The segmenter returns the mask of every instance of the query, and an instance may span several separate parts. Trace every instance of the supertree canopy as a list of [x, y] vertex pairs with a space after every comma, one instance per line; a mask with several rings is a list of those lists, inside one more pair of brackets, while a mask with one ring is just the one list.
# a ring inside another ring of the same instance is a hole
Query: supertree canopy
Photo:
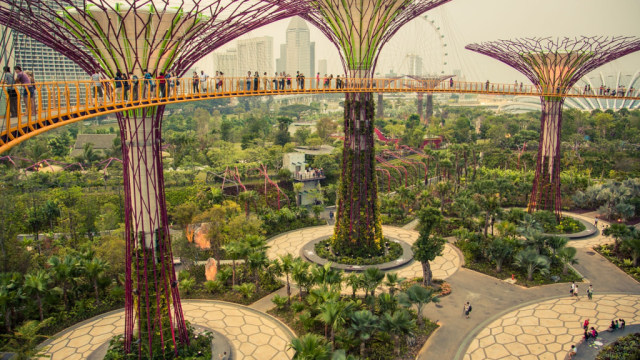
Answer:
[[481, 43], [468, 45], [467, 49], [487, 55], [503, 62], [523, 73], [538, 89], [543, 95], [541, 99], [542, 109], [540, 138], [535, 176], [528, 207], [530, 212], [539, 209], [553, 210], [559, 218], [561, 207], [560, 176], [560, 139], [562, 120], [563, 95], [582, 77], [599, 66], [640, 49], [640, 37], [611, 37], [597, 36], [589, 37], [583, 36], [576, 38], [528, 38]]
[[[100, 71], [111, 78], [117, 71], [141, 73], [145, 69], [151, 73], [169, 71], [174, 75], [181, 76], [197, 61], [218, 47], [243, 34], [263, 25], [297, 14], [297, 2], [292, 0], [200, 0], [188, 1], [166, 0], [130, 0], [121, 2], [102, 0], [32, 0], [19, 2], [14, 0], [0, 0], [0, 24], [21, 32], [57, 50], [77, 63], [87, 72]], [[137, 318], [138, 353], [140, 358], [156, 358], [153, 349], [177, 353], [179, 345], [189, 343], [174, 270], [164, 191], [163, 170], [161, 156], [161, 121], [165, 106], [155, 106], [136, 110], [124, 111], [117, 114], [122, 143], [125, 195], [126, 224], [125, 350], [130, 353], [134, 332], [134, 323]]]
[[[375, 167], [374, 130], [375, 107], [372, 93], [365, 90], [360, 93], [346, 93], [345, 98], [344, 126], [345, 138], [343, 148], [342, 170], [335, 229], [332, 244], [333, 251], [348, 256], [359, 256], [380, 255], [383, 238], [378, 208], [376, 171]], [[371, 77], [374, 72], [377, 59], [383, 46], [397, 31], [402, 25], [429, 10], [451, 0], [309, 0], [304, 2], [310, 7], [303, 16], [309, 20], [327, 36], [338, 48], [345, 71], [351, 80]], [[359, 84], [366, 88], [366, 80]]]

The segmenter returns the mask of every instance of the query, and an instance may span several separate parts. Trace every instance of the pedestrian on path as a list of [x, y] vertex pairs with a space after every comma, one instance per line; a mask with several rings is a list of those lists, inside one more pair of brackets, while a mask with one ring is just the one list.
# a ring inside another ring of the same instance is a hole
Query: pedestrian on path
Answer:
[[223, 354], [219, 354], [219, 359], [222, 360], [227, 360], [227, 354], [225, 351]]
[[593, 286], [590, 284], [588, 289], [587, 290], [588, 299], [591, 300], [592, 300], [593, 292]]
[[594, 222], [594, 224], [597, 230], [598, 227], [598, 217], [596, 215]]
[[472, 311], [472, 307], [469, 302], [466, 302], [466, 303], [463, 308], [463, 312], [467, 319], [468, 319], [471, 311]]
[[577, 353], [577, 349], [575, 345], [571, 345], [571, 349], [569, 353], [569, 359], [573, 359], [576, 355]]
[[583, 324], [583, 328], [585, 331], [588, 330], [589, 323], [589, 319], [586, 319]]
[[578, 285], [575, 285], [574, 292], [573, 290], [574, 295], [576, 298], [577, 300], [578, 298], [578, 294], [579, 292]]
[[620, 323], [620, 329], [624, 330], [626, 325], [626, 323], [624, 319], [619, 319]]
[[575, 289], [576, 287], [575, 282], [572, 282], [570, 290], [570, 296], [573, 296], [574, 294]]

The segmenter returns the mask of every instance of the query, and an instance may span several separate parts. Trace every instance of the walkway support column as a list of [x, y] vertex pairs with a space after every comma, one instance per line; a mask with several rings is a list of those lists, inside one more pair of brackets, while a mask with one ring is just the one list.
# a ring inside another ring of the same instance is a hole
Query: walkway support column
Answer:
[[[128, 0], [120, 2], [109, 0], [32, 0], [26, 1], [0, 0], [0, 24], [26, 34], [66, 55], [90, 74], [98, 72], [106, 79], [114, 79], [117, 73], [135, 73], [148, 90], [149, 84], [142, 80], [146, 71], [154, 77], [169, 72], [172, 78], [180, 77], [201, 58], [230, 41], [261, 26], [298, 14], [303, 7], [297, 0], [187, 0], [183, 1], [163, 0]], [[120, 129], [124, 170], [126, 244], [124, 348], [127, 353], [133, 352], [145, 359], [169, 357], [168, 351], [178, 355], [178, 348], [189, 344], [173, 263], [165, 199], [161, 150], [161, 128], [164, 106], [150, 106], [143, 109], [116, 113]], [[139, 91], [139, 99], [123, 99], [130, 102], [142, 100], [144, 91]], [[134, 343], [134, 330], [139, 338]], [[163, 353], [153, 353], [154, 348]]]
[[373, 1], [351, 0], [305, 0], [309, 7], [304, 16], [323, 32], [338, 47], [345, 72], [349, 77], [347, 81], [348, 86], [362, 87], [364, 91], [357, 93], [348, 93], [345, 98], [344, 126], [345, 138], [343, 149], [342, 171], [334, 234], [331, 240], [333, 251], [347, 256], [364, 257], [381, 254], [383, 236], [379, 217], [374, 139], [375, 106], [372, 93], [366, 90], [371, 84], [378, 56], [383, 46], [397, 31], [402, 25], [429, 10], [451, 0], [383, 0]]
[[562, 121], [562, 109], [565, 96], [577, 81], [591, 71], [604, 64], [627, 54], [640, 50], [640, 38], [619, 36], [615, 37], [594, 36], [590, 37], [583, 36], [575, 38], [529, 38], [489, 42], [469, 45], [466, 48], [492, 57], [509, 65], [524, 74], [538, 89], [543, 95], [541, 99], [542, 110], [540, 139], [534, 180], [528, 207], [529, 212], [543, 209], [553, 211], [559, 219], [562, 208], [560, 170], [560, 140]]

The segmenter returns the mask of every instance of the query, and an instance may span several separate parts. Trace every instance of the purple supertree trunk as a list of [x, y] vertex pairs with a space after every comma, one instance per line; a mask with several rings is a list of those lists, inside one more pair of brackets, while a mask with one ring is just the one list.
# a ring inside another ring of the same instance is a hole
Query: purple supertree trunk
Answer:
[[597, 67], [630, 53], [640, 50], [640, 37], [607, 37], [599, 36], [587, 37], [583, 36], [574, 38], [528, 38], [481, 43], [468, 45], [467, 49], [490, 56], [511, 66], [525, 75], [542, 92], [541, 102], [542, 106], [541, 129], [536, 171], [528, 207], [529, 212], [541, 209], [555, 211], [557, 218], [561, 217], [560, 164], [560, 137], [562, 121], [562, 108], [564, 101], [564, 96], [578, 80]]
[[345, 139], [343, 148], [341, 181], [340, 183], [336, 223], [333, 240], [333, 250], [343, 255], [352, 256], [377, 254], [381, 251], [382, 237], [382, 232], [377, 201], [377, 179], [375, 171], [374, 127], [375, 107], [372, 93], [347, 93], [345, 97], [344, 126]]
[[561, 212], [560, 169], [561, 151], [560, 153], [560, 143], [562, 119], [562, 110], [564, 99], [559, 97], [541, 98], [542, 112], [540, 122], [541, 128], [535, 176], [533, 182], [533, 187], [529, 204], [529, 210], [532, 211], [540, 209], [551, 210], [558, 214]]
[[129, 353], [134, 333], [135, 314], [138, 315], [138, 336], [141, 343], [139, 350], [141, 357], [153, 357], [152, 348], [172, 348], [177, 352], [176, 342], [177, 338], [183, 344], [188, 344], [188, 338], [174, 269], [164, 192], [163, 169], [161, 155], [161, 123], [164, 106], [160, 106], [131, 111], [116, 113], [121, 131], [125, 193], [127, 265], [125, 288], [125, 349]]

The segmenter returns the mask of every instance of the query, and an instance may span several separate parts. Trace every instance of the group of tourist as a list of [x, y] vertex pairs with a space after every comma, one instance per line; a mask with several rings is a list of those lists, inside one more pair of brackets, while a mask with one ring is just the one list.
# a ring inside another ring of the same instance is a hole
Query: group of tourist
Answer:
[[[590, 339], [593, 343], [596, 340], [599, 334], [595, 327], [590, 325], [590, 321], [591, 320], [587, 319], [582, 323], [582, 327], [584, 331], [583, 340], [586, 344]], [[612, 320], [610, 325], [607, 331], [613, 332], [619, 329], [624, 330], [626, 326], [626, 323], [624, 319], [621, 318]], [[572, 345], [567, 358], [572, 359], [577, 355], [577, 345]]]
[[299, 171], [294, 174], [294, 177], [299, 180], [310, 179], [320, 178], [324, 177], [324, 172], [322, 168], [308, 168], [303, 171]]
[[23, 71], [20, 66], [14, 66], [14, 71], [12, 74], [10, 66], [4, 66], [2, 79], [0, 80], [0, 84], [8, 86], [6, 87], [8, 96], [7, 107], [7, 114], [11, 117], [18, 117], [18, 94], [23, 98], [25, 111], [29, 117], [36, 114], [36, 102], [37, 94], [33, 72], [28, 70]]
[[153, 72], [153, 73], [144, 68], [140, 77], [133, 72], [125, 73], [118, 70], [115, 75], [113, 85], [97, 70], [91, 75], [91, 86], [93, 103], [99, 105], [103, 103], [104, 98], [112, 99], [116, 102], [136, 101], [156, 97], [162, 98], [177, 95], [176, 87], [180, 85], [179, 80], [172, 75], [170, 71]]

